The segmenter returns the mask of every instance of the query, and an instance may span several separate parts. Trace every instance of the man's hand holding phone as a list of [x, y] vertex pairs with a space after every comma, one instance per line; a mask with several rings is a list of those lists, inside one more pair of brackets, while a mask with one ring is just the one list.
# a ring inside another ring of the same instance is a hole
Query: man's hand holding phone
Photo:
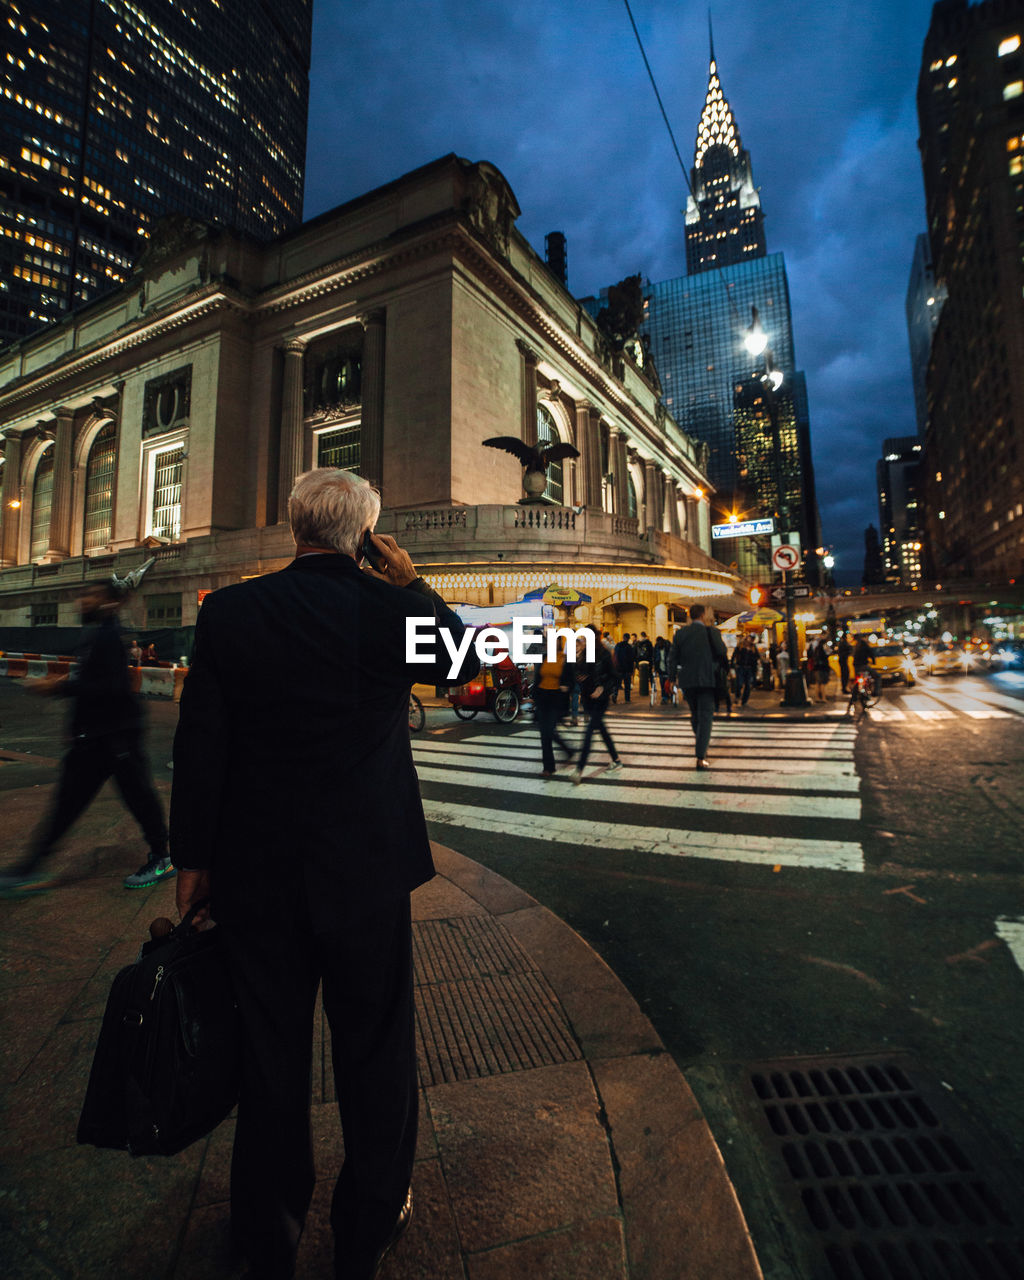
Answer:
[[418, 574], [407, 552], [398, 545], [394, 538], [389, 535], [376, 534], [367, 529], [360, 548], [361, 555], [368, 564], [364, 571], [383, 580], [398, 586], [406, 586], [417, 578]]

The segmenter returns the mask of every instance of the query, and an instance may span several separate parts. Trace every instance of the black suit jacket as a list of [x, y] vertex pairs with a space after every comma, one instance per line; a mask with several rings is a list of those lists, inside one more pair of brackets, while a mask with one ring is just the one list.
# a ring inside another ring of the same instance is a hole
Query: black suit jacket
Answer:
[[211, 870], [214, 916], [225, 921], [239, 914], [271, 921], [281, 891], [304, 888], [315, 929], [336, 925], [344, 916], [409, 892], [434, 874], [408, 729], [408, 694], [412, 683], [458, 683], [477, 674], [475, 651], [449, 681], [450, 658], [438, 639], [438, 662], [410, 664], [406, 659], [406, 619], [439, 615], [439, 622], [461, 636], [463, 624], [437, 597], [412, 588], [398, 588], [362, 572], [352, 558], [334, 553], [299, 557], [282, 571], [218, 590], [205, 599], [197, 622], [192, 666], [183, 689], [174, 748], [174, 772], [170, 820], [172, 857], [177, 866]]

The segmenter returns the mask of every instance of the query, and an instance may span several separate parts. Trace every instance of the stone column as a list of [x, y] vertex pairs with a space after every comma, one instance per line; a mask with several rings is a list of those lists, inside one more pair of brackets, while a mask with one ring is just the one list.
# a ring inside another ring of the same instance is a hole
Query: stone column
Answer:
[[68, 558], [70, 551], [72, 481], [71, 466], [73, 419], [73, 409], [63, 406], [55, 410], [56, 421], [55, 432], [52, 504], [47, 558], [51, 560]]
[[8, 567], [18, 563], [18, 540], [20, 525], [22, 493], [21, 484], [22, 436], [8, 435], [5, 440], [5, 463], [3, 471], [2, 508], [0, 515], [0, 564]]
[[625, 432], [616, 429], [612, 434], [612, 468], [614, 480], [614, 509], [616, 514], [624, 516], [628, 513], [627, 450], [627, 438]]
[[677, 486], [670, 475], [663, 473], [663, 488], [664, 504], [667, 515], [668, 532], [675, 537], [680, 536], [677, 500]]
[[383, 438], [386, 312], [382, 308], [359, 317], [364, 330], [361, 370], [360, 474], [379, 489], [383, 486]]
[[516, 339], [516, 345], [523, 357], [522, 374], [521, 413], [521, 432], [523, 441], [531, 447], [537, 444], [537, 373], [538, 353], [520, 339]]
[[645, 480], [644, 507], [644, 527], [660, 530], [660, 476], [656, 465], [653, 461], [645, 459], [643, 463]]
[[278, 522], [286, 522], [288, 499], [296, 478], [303, 470], [304, 422], [303, 385], [303, 354], [307, 343], [300, 339], [294, 339], [284, 343], [284, 371], [282, 393], [278, 501]]

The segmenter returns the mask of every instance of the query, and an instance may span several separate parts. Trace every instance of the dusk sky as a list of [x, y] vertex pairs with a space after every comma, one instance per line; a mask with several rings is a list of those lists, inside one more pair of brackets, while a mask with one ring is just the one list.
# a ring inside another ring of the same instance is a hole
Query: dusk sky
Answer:
[[[513, 6], [469, 0], [315, 0], [305, 214], [310, 218], [449, 152], [495, 164], [507, 177], [523, 211], [517, 228], [541, 255], [545, 233], [558, 229], [567, 235], [570, 291], [582, 297], [637, 271], [656, 282], [685, 274], [683, 218], [687, 190], [621, 0], [521, 0]], [[915, 98], [916, 81], [931, 10], [930, 0], [861, 0], [856, 4], [734, 0], [712, 11], [718, 70], [760, 189], [769, 252], [784, 252], [789, 276], [798, 366], [807, 374], [813, 447], [824, 541], [834, 547], [841, 581], [860, 582], [865, 526], [878, 521], [873, 471], [885, 437], [915, 433], [904, 302], [916, 235], [925, 229]], [[689, 170], [709, 72], [707, 5], [690, 0], [630, 0], [681, 155]]]

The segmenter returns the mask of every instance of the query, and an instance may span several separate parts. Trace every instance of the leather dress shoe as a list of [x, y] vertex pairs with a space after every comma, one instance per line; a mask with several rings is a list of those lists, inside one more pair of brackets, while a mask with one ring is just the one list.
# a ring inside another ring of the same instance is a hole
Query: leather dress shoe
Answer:
[[413, 1194], [411, 1186], [388, 1238], [377, 1251], [357, 1258], [347, 1257], [343, 1260], [339, 1258], [336, 1269], [337, 1280], [374, 1280], [388, 1254], [404, 1233], [411, 1221], [413, 1206]]
[[711, 762], [705, 758], [698, 758], [696, 764], [696, 768], [699, 770], [707, 770], [711, 768]]

